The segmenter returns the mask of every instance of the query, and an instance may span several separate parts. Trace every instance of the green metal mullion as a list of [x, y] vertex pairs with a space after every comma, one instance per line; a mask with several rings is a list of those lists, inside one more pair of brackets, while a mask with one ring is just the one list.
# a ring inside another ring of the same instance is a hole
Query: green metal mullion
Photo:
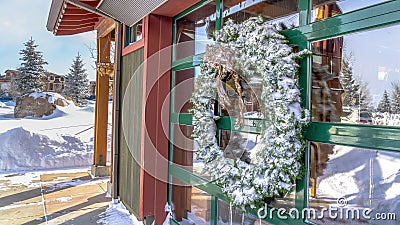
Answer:
[[312, 122], [308, 128], [307, 126], [306, 136], [307, 140], [326, 143], [329, 144], [336, 144], [373, 149], [400, 152], [400, 129], [393, 127], [376, 126], [353, 124], [327, 123], [317, 122]]
[[172, 219], [170, 220], [171, 224], [175, 225], [179, 225], [181, 224], [174, 219]]
[[170, 174], [188, 184], [193, 186], [214, 196], [225, 201], [229, 202], [229, 199], [224, 195], [219, 186], [206, 179], [202, 177], [200, 177], [190, 172], [175, 165], [170, 164], [169, 166]]
[[213, 1], [211, 0], [203, 0], [199, 2], [192, 6], [175, 16], [174, 20], [176, 21], [177, 20], [185, 16], [199, 8]]
[[[300, 64], [299, 79], [299, 85], [301, 96], [301, 107], [311, 110], [311, 88], [312, 90], [311, 83], [311, 54], [301, 59], [299, 63]], [[296, 209], [300, 211], [308, 206], [308, 179], [309, 155], [309, 147], [308, 145], [304, 152], [302, 159], [305, 166], [305, 170], [304, 176], [300, 179], [296, 180], [296, 184], [295, 205]], [[297, 44], [300, 50], [306, 49], [310, 49], [310, 43], [305, 40], [301, 37], [296, 38], [298, 39], [291, 40], [290, 44]]]
[[191, 68], [197, 66], [199, 66], [201, 62], [201, 59], [204, 55], [204, 53], [201, 53], [196, 55], [187, 57], [182, 59], [176, 60], [172, 62], [172, 70], [175, 71]]
[[399, 11], [400, 3], [399, 1], [387, 1], [381, 3], [352, 11], [332, 17], [319, 21], [313, 22], [313, 30], [321, 30], [326, 28], [326, 23], [329, 23], [331, 25], [340, 25], [349, 24], [358, 21], [364, 20], [368, 18], [377, 17], [382, 15]]
[[[175, 72], [173, 71], [171, 72], [170, 87], [170, 107], [169, 112], [170, 110], [169, 123], [169, 140], [168, 138], [169, 143], [168, 156], [168, 162], [170, 165], [173, 161], [173, 156], [174, 142], [173, 144], [174, 136], [174, 125], [172, 122], [173, 113], [175, 109], [175, 93], [174, 89], [176, 81], [175, 78]], [[168, 189], [167, 198], [170, 205], [172, 202], [172, 188], [173, 190], [172, 181], [172, 177], [170, 171], [168, 171]]]
[[211, 215], [210, 224], [213, 225], [217, 225], [218, 223], [218, 197], [217, 197], [213, 195], [211, 197], [211, 206], [210, 211], [211, 209]]
[[216, 0], [216, 25], [215, 29], [218, 30], [220, 30], [222, 28], [223, 24], [223, 1], [221, 0]]
[[311, 41], [325, 39], [359, 31], [380, 27], [400, 22], [400, 1], [391, 1], [357, 10], [323, 20], [315, 22], [309, 25], [302, 26], [297, 29], [307, 37], [307, 40]]
[[[235, 131], [240, 132], [256, 134], [260, 134], [261, 132], [261, 127], [262, 119], [252, 118], [244, 118], [245, 124], [254, 124], [254, 126], [240, 127], [235, 127], [235, 123], [236, 119], [235, 117], [224, 116], [222, 117], [216, 121], [217, 127], [218, 129], [225, 130]], [[172, 113], [171, 118], [171, 123], [186, 125], [193, 125], [192, 118], [192, 114], [180, 113]]]
[[299, 26], [303, 26], [309, 24], [311, 20], [311, 1], [313, 0], [299, 0], [298, 4], [299, 12]]
[[176, 24], [176, 20], [174, 20], [172, 30], [172, 45], [171, 60], [172, 58], [171, 66], [172, 68], [173, 62], [175, 60], [176, 50], [176, 28], [177, 30]]

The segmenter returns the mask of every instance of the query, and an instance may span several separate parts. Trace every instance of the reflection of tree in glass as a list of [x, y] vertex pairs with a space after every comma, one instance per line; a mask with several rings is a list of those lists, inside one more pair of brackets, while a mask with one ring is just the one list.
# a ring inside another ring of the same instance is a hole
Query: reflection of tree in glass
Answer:
[[359, 96], [358, 96], [360, 86], [353, 76], [353, 56], [350, 52], [350, 54], [345, 54], [342, 61], [342, 69], [339, 76], [344, 92], [342, 96], [342, 98], [343, 106], [352, 107], [357, 106]]
[[342, 117], [347, 117], [350, 121], [357, 122], [367, 123], [371, 123], [371, 113], [373, 112], [372, 101], [368, 86], [368, 83], [364, 81], [360, 78], [356, 79], [353, 72], [353, 65], [354, 61], [352, 52], [348, 54], [345, 54], [342, 60], [342, 68], [339, 77], [341, 83], [343, 88], [344, 92], [342, 96], [343, 105], [345, 109]]
[[400, 82], [393, 82], [392, 85], [393, 89], [392, 94], [392, 101], [391, 112], [394, 114], [400, 114]]
[[372, 121], [374, 125], [387, 126], [400, 126], [400, 84], [399, 82], [395, 82], [391, 84], [393, 89], [391, 93], [391, 96], [389, 96], [389, 93], [385, 90], [383, 94], [382, 98], [378, 105], [376, 113], [373, 113], [373, 116]]
[[372, 102], [371, 104], [372, 100], [369, 90], [367, 82], [361, 80], [359, 81], [358, 81], [360, 89], [358, 94], [359, 102], [357, 102], [359, 105], [361, 110], [369, 112], [371, 112], [373, 111]]
[[390, 113], [391, 111], [391, 103], [390, 98], [386, 90], [385, 90], [383, 94], [382, 98], [378, 105], [377, 110], [377, 111], [382, 113], [386, 112]]

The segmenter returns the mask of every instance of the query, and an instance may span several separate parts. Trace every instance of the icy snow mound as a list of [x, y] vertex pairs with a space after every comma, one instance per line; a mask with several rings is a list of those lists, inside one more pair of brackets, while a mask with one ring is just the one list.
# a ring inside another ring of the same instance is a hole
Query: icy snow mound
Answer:
[[66, 135], [60, 137], [60, 141], [52, 140], [47, 136], [29, 132], [21, 127], [19, 127], [0, 133], [0, 170], [13, 170], [11, 171], [25, 170], [55, 168], [82, 166], [88, 166], [92, 164], [92, 160], [93, 154], [91, 146], [85, 145], [82, 141], [75, 137]]
[[35, 98], [33, 99], [42, 98], [46, 99], [48, 95], [49, 96], [48, 101], [51, 104], [55, 104], [55, 102], [59, 99], [63, 101], [68, 103], [68, 105], [73, 104], [73, 101], [68, 100], [60, 94], [52, 92], [34, 92], [30, 94], [29, 95], [29, 96]]
[[101, 213], [98, 217], [102, 218], [97, 221], [97, 224], [110, 225], [118, 224], [119, 225], [143, 225], [143, 222], [138, 220], [134, 215], [131, 215], [124, 205], [121, 203], [114, 204], [113, 202], [109, 203], [109, 208], [105, 210], [107, 211]]

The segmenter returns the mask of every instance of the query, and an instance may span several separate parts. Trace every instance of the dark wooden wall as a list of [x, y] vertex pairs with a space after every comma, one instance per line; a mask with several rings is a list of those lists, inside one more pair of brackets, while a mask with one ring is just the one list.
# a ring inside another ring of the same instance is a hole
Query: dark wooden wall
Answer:
[[139, 215], [140, 197], [140, 172], [142, 124], [142, 108], [143, 86], [143, 69], [139, 68], [143, 62], [144, 56], [144, 52], [143, 48], [141, 48], [123, 57], [122, 62], [121, 91], [121, 103], [120, 140], [119, 179], [119, 196], [126, 206], [137, 216]]

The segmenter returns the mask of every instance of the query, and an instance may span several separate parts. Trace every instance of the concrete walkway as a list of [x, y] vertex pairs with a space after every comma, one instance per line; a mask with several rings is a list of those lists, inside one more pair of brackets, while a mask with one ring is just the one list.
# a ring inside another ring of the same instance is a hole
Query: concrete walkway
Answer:
[[49, 224], [73, 224], [78, 225], [82, 224], [86, 225], [95, 224], [98, 219], [98, 215], [106, 209], [111, 199], [106, 196], [106, 185], [109, 178], [92, 178], [87, 170], [82, 169], [70, 172], [66, 170], [59, 173], [55, 172], [42, 172], [18, 173], [5, 175], [0, 177], [0, 224], [14, 225]]

